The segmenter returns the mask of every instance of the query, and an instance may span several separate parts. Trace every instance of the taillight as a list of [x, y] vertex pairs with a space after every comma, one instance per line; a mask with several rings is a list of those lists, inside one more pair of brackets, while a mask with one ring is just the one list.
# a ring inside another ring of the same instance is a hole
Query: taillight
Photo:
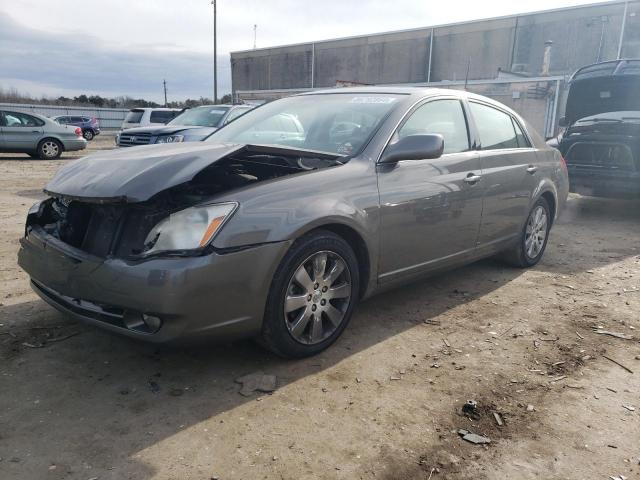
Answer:
[[563, 156], [561, 154], [560, 157], [560, 162], [563, 169], [566, 174], [568, 175], [568, 170], [566, 162]]
[[82, 132], [81, 128], [77, 127], [75, 130], [75, 134], [78, 136], [82, 136]]

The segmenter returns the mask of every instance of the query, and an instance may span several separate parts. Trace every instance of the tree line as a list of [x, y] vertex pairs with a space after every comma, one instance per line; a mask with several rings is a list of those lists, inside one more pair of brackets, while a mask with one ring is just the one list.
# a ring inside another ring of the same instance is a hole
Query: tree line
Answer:
[[[60, 96], [56, 98], [44, 96], [36, 97], [20, 92], [14, 88], [7, 89], [0, 87], [0, 103], [36, 104], [41, 105], [72, 106], [81, 106], [86, 107], [91, 106], [101, 108], [126, 108], [163, 107], [164, 105], [143, 99], [137, 99], [127, 96], [119, 96], [110, 98], [97, 95], [89, 95], [83, 94], [73, 97]], [[187, 99], [183, 101], [173, 101], [167, 103], [167, 107], [174, 108], [190, 108], [202, 105], [209, 105], [214, 103], [212, 99], [204, 97], [197, 99]], [[226, 94], [219, 101], [219, 103], [231, 103], [232, 98], [230, 94]]]

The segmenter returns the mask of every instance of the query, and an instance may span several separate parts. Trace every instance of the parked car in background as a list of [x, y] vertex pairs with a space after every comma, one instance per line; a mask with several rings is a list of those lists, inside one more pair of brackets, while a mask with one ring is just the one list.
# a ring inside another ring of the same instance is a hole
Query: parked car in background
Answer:
[[66, 115], [54, 117], [53, 120], [62, 125], [69, 125], [76, 126], [81, 128], [83, 137], [88, 141], [92, 141], [95, 136], [100, 134], [100, 129], [98, 120], [94, 117]]
[[53, 120], [41, 115], [12, 110], [0, 110], [0, 152], [15, 153], [25, 153], [34, 158], [49, 159], [56, 159], [65, 151], [73, 151], [85, 149], [88, 142], [82, 137], [82, 128], [73, 126], [61, 125]]
[[129, 129], [118, 134], [116, 138], [116, 145], [123, 147], [161, 143], [170, 143], [194, 141], [201, 141], [219, 128], [245, 113], [254, 107], [246, 105], [211, 105], [197, 107], [186, 110], [165, 125]]
[[164, 125], [173, 119], [183, 111], [183, 109], [171, 108], [133, 108], [127, 114], [121, 126], [122, 130], [153, 125]]
[[559, 149], [566, 161], [569, 173], [571, 191], [585, 195], [609, 197], [640, 197], [640, 59], [603, 62], [583, 67], [576, 72], [570, 80], [565, 114], [559, 123], [566, 128], [563, 134], [549, 143]]
[[[151, 342], [165, 342], [184, 339], [260, 337], [263, 344], [282, 356], [302, 357], [318, 353], [335, 341], [346, 327], [359, 300], [394, 286], [486, 257], [500, 255], [516, 267], [530, 267], [541, 261], [552, 224], [565, 204], [568, 190], [567, 172], [558, 151], [549, 147], [519, 115], [496, 101], [466, 92], [434, 89], [367, 87], [320, 91], [279, 99], [247, 113], [200, 142], [150, 146], [101, 152], [63, 166], [45, 188], [48, 198], [30, 208], [18, 261], [30, 276], [34, 290], [46, 301], [66, 314], [112, 331]], [[294, 119], [303, 131], [292, 135], [293, 124], [282, 119]], [[254, 142], [256, 132], [267, 132], [258, 144]]]

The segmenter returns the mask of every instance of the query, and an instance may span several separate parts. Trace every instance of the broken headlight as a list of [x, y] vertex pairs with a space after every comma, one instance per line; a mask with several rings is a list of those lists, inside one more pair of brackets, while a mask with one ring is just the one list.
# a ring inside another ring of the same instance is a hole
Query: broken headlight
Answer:
[[233, 213], [238, 205], [234, 203], [222, 203], [192, 207], [172, 214], [157, 224], [148, 234], [144, 246], [144, 253], [148, 254], [163, 251], [177, 251], [198, 249], [207, 246], [225, 222]]

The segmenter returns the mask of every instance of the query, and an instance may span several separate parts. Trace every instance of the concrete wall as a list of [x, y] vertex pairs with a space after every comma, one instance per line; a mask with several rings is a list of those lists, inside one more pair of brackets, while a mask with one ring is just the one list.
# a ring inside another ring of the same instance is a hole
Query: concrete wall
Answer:
[[[231, 60], [233, 91], [335, 87], [337, 80], [367, 84], [414, 83], [426, 82], [429, 76], [429, 64], [431, 37], [433, 31], [433, 51], [431, 55], [431, 82], [463, 80], [468, 75], [468, 79], [492, 79], [497, 77], [499, 71], [514, 71], [531, 77], [541, 74], [544, 44], [548, 40], [553, 41], [550, 75], [569, 75], [583, 65], [616, 58], [625, 4], [621, 1], [620, 1], [486, 20], [389, 33], [232, 53]], [[640, 0], [631, 0], [628, 5], [627, 20], [622, 53], [624, 57], [640, 57]]]

